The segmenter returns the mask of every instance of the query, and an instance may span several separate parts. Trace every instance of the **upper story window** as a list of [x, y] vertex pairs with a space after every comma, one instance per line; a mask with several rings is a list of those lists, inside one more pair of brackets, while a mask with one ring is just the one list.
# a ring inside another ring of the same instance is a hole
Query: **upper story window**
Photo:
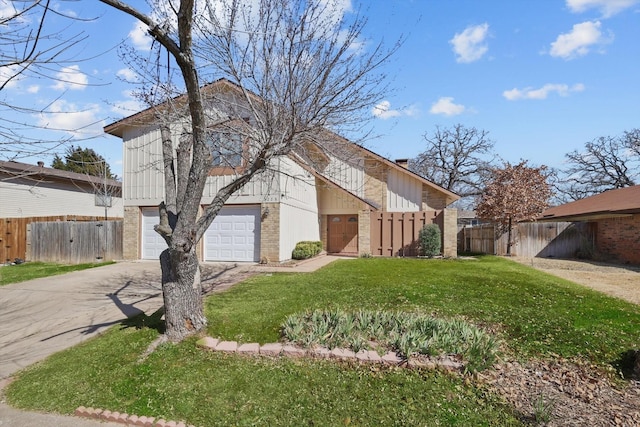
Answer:
[[211, 151], [211, 166], [216, 169], [220, 168], [231, 171], [236, 170], [243, 166], [243, 152], [244, 146], [241, 134], [225, 131], [221, 131], [213, 130], [209, 132], [209, 139], [208, 143]]

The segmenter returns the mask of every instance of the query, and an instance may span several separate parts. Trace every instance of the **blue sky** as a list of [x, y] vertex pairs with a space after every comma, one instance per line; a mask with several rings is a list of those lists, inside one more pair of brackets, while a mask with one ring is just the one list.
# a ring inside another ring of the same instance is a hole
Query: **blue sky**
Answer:
[[[390, 159], [415, 157], [424, 147], [423, 135], [434, 131], [436, 126], [449, 127], [459, 123], [488, 131], [497, 152], [504, 160], [512, 162], [527, 158], [532, 164], [562, 167], [565, 154], [600, 136], [614, 136], [640, 126], [638, 102], [640, 91], [640, 0], [374, 0], [362, 4], [361, 10], [369, 22], [363, 35], [373, 43], [382, 38], [388, 43], [405, 36], [404, 43], [384, 70], [388, 74], [393, 91], [371, 108], [373, 134], [379, 137], [367, 141], [368, 147]], [[50, 71], [61, 79], [53, 81], [31, 75], [11, 83], [0, 94], [4, 102], [53, 110], [64, 114], [31, 114], [18, 120], [49, 126], [45, 139], [74, 135], [85, 139], [77, 144], [93, 148], [107, 159], [116, 174], [121, 175], [122, 146], [119, 139], [102, 135], [102, 126], [136, 111], [139, 106], [129, 94], [133, 88], [122, 81], [130, 73], [117, 56], [118, 46], [128, 42], [142, 51], [149, 42], [135, 26], [134, 20], [95, 1], [57, 2], [56, 7], [83, 17], [98, 17], [93, 21], [74, 24], [73, 29], [88, 36], [76, 49], [66, 66]], [[341, 0], [348, 14], [357, 9], [359, 4]], [[0, 14], [5, 13], [10, 1], [0, 0]], [[131, 1], [136, 7], [144, 7], [145, 1]], [[51, 156], [39, 155], [48, 165]], [[20, 160], [34, 163], [36, 158], [28, 157]]]

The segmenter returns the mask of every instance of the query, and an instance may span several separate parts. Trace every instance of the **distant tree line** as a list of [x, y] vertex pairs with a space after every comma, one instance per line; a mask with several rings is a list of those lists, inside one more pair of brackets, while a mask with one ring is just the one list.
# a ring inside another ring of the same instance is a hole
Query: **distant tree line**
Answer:
[[[433, 182], [461, 196], [461, 200], [455, 206], [462, 209], [475, 209], [496, 171], [508, 169], [511, 165], [501, 159], [494, 149], [494, 143], [489, 137], [489, 132], [457, 124], [450, 128], [436, 127], [435, 132], [424, 134], [425, 149], [409, 162], [410, 169]], [[559, 169], [540, 169], [551, 189], [549, 202], [555, 205], [581, 199], [607, 190], [636, 185], [640, 178], [640, 129], [633, 129], [618, 136], [602, 136], [585, 143], [584, 148], [564, 154], [566, 167]]]

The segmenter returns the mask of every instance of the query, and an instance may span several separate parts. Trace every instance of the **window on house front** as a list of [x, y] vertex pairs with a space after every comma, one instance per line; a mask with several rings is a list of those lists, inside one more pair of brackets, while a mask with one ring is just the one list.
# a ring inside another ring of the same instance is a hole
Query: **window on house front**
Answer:
[[212, 158], [211, 163], [213, 167], [230, 168], [236, 169], [242, 166], [243, 152], [243, 146], [241, 134], [219, 131], [211, 131], [209, 134], [209, 144]]

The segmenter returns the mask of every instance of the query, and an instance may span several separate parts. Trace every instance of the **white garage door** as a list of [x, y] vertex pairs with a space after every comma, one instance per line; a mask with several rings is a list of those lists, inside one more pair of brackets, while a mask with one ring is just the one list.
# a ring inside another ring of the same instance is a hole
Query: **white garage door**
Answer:
[[159, 259], [160, 253], [167, 248], [167, 245], [163, 238], [153, 229], [155, 225], [159, 224], [159, 218], [158, 208], [142, 208], [142, 259]]
[[206, 261], [242, 261], [255, 262], [259, 261], [260, 223], [260, 206], [239, 206], [237, 207], [223, 207], [208, 229], [205, 234], [204, 257]]

